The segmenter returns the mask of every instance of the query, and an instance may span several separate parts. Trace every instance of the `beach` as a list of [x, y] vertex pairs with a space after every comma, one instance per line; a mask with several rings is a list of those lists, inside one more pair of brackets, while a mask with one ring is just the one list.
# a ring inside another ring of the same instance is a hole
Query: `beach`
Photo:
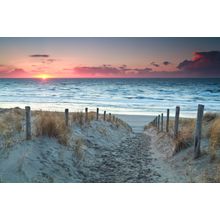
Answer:
[[[218, 167], [218, 159], [210, 163], [209, 145], [210, 139], [207, 135], [215, 120], [219, 120], [217, 115], [208, 113], [204, 117], [204, 125], [201, 143], [201, 157], [195, 161], [193, 157], [193, 143], [194, 127], [190, 128], [196, 119], [181, 118], [180, 123], [180, 137], [182, 137], [182, 130], [187, 129], [189, 133], [184, 134], [183, 139], [175, 140], [173, 137], [173, 118], [170, 119], [170, 132], [162, 131], [158, 130], [152, 123], [154, 116], [121, 115], [115, 115], [107, 116], [104, 120], [104, 115], [100, 113], [97, 120], [97, 113], [93, 112], [88, 112], [87, 121], [85, 121], [85, 113], [75, 112], [69, 112], [68, 120], [68, 127], [65, 123], [65, 116], [64, 112], [57, 112], [31, 111], [31, 138], [27, 141], [26, 134], [25, 109], [13, 108], [11, 109], [0, 109], [0, 182], [7, 182], [118, 182], [209, 182], [218, 181], [218, 176], [215, 172]], [[217, 158], [220, 157], [220, 151], [216, 149], [215, 154]]]
[[[143, 133], [145, 125], [152, 120], [152, 116], [139, 116], [117, 115], [115, 116], [123, 121], [118, 124], [103, 120], [102, 115], [98, 120], [93, 120], [88, 124], [80, 124], [78, 120], [71, 124], [70, 143], [66, 143], [58, 137], [48, 137], [48, 135], [32, 136], [32, 140], [25, 140], [25, 135], [24, 110], [17, 108], [15, 109], [0, 109], [0, 121], [3, 122], [3, 118], [10, 116], [11, 120], [9, 123], [15, 122], [14, 120], [20, 117], [23, 124], [21, 129], [12, 131], [11, 136], [7, 134], [4, 145], [4, 135], [1, 135], [0, 143], [1, 145], [0, 152], [0, 181], [3, 182], [161, 182], [168, 181], [161, 170], [164, 166], [155, 156], [155, 149], [151, 147], [151, 143], [152, 135], [146, 135]], [[36, 119], [38, 112], [32, 112], [33, 117], [32, 122]], [[32, 127], [33, 130], [37, 128]]]
[[[116, 122], [103, 121], [103, 117], [98, 120], [91, 119], [90, 124], [80, 124], [80, 121], [74, 121], [70, 126], [70, 136], [67, 143], [59, 137], [48, 137], [48, 135], [33, 135], [31, 140], [25, 140], [25, 135], [24, 110], [18, 108], [14, 109], [1, 109], [0, 114], [1, 123], [4, 118], [10, 116], [12, 122], [16, 118], [21, 117], [22, 126], [19, 130], [14, 130], [5, 136], [1, 134], [0, 173], [0, 178], [1, 182], [155, 182], [158, 177], [150, 165], [151, 160], [151, 156], [147, 147], [150, 143], [149, 139], [140, 133], [138, 134], [132, 131], [131, 127], [122, 121]], [[143, 125], [139, 117], [139, 123], [134, 123], [134, 128], [139, 127], [140, 132]], [[32, 121], [34, 122], [38, 116], [36, 112], [32, 112]], [[33, 132], [37, 129], [32, 125]], [[39, 113], [44, 115], [44, 112]]]
[[131, 126], [134, 132], [138, 133], [142, 133], [144, 129], [144, 126], [150, 123], [155, 117], [156, 116], [146, 115], [126, 115], [116, 114], [117, 118], [118, 117], [127, 123]]

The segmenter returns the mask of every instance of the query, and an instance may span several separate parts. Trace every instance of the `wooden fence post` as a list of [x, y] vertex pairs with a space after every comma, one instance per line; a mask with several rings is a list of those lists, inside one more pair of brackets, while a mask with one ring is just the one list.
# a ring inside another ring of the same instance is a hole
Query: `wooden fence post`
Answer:
[[99, 118], [99, 108], [97, 108], [96, 116], [96, 120], [100, 119]]
[[31, 138], [31, 108], [28, 106], [25, 107], [26, 122], [26, 140], [30, 140]]
[[174, 131], [174, 138], [177, 138], [178, 136], [179, 121], [180, 107], [178, 106], [176, 106], [175, 120]]
[[111, 121], [111, 113], [109, 113], [109, 121]]
[[67, 109], [65, 109], [65, 123], [67, 127], [69, 123], [69, 110]]
[[158, 117], [156, 115], [155, 122], [155, 127], [157, 128], [158, 121]]
[[161, 115], [161, 132], [163, 132], [163, 112]]
[[115, 122], [115, 116], [113, 114], [112, 120], [113, 118], [113, 122]]
[[158, 126], [157, 127], [159, 132], [160, 128], [160, 115], [158, 115]]
[[106, 111], [104, 111], [104, 122], [106, 119]]
[[195, 159], [199, 157], [200, 155], [200, 145], [201, 141], [202, 125], [203, 115], [204, 109], [204, 105], [199, 104], [198, 106], [197, 115], [196, 127], [194, 141], [194, 157]]
[[166, 132], [169, 132], [169, 109], [167, 109], [167, 113], [166, 122]]
[[88, 122], [88, 108], [86, 106], [85, 111], [85, 122]]

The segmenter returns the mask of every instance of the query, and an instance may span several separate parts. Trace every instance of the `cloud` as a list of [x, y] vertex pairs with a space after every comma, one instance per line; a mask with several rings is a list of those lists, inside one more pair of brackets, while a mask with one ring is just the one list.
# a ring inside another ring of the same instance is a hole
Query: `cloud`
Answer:
[[[104, 65], [100, 66], [94, 66], [90, 67], [88, 66], [80, 67], [76, 67], [72, 69], [74, 73], [84, 75], [92, 75], [111, 76], [118, 76], [122, 77], [131, 76], [140, 76], [148, 73], [153, 70], [150, 68], [128, 68], [127, 65], [123, 65], [118, 67], [116, 67], [109, 65]], [[63, 69], [66, 70], [71, 70], [69, 69]]]
[[0, 74], [3, 74], [8, 72], [12, 70], [14, 68], [12, 66], [4, 65], [0, 65]]
[[26, 72], [24, 69], [20, 68], [16, 68], [14, 69], [10, 71], [9, 70], [9, 74], [25, 74]]
[[148, 67], [141, 69], [142, 68], [139, 69], [137, 68], [132, 70], [136, 71], [134, 73], [134, 74], [139, 75], [143, 75], [147, 74], [153, 70], [150, 68], [146, 68]]
[[12, 77], [16, 78], [23, 77], [26, 75], [27, 75], [27, 73], [24, 69], [20, 68], [17, 68], [10, 66], [5, 65], [1, 65], [0, 68], [0, 77]]
[[51, 56], [47, 54], [32, 54], [34, 55], [29, 55], [30, 57], [41, 58], [47, 58]]
[[47, 59], [47, 60], [48, 63], [52, 63], [58, 60], [56, 59], [49, 58], [51, 59]]
[[168, 65], [172, 63], [168, 61], [164, 61], [163, 64], [163, 65], [167, 66]]
[[42, 59], [41, 62], [43, 64], [50, 64], [55, 62], [56, 60], [57, 62], [57, 59], [53, 59], [52, 58], [48, 59]]
[[151, 62], [151, 65], [155, 67], [159, 67], [160, 65], [154, 62]]
[[216, 74], [220, 74], [220, 51], [211, 51], [207, 52], [195, 52], [193, 57], [192, 60], [185, 60], [178, 65], [177, 68], [183, 71], [199, 73]]
[[104, 66], [90, 67], [76, 67], [74, 68], [74, 72], [78, 73], [79, 74], [117, 74], [121, 72], [121, 70], [115, 67], [113, 67], [109, 65], [102, 65]]

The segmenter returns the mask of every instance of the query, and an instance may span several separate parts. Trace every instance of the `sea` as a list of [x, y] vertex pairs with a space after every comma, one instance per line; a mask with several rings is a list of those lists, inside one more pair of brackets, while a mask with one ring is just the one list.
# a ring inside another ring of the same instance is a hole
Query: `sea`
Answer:
[[157, 115], [161, 113], [165, 113], [169, 107], [171, 115], [174, 115], [176, 106], [180, 106], [180, 112], [183, 117], [196, 117], [197, 104], [205, 104], [205, 112], [220, 112], [220, 79], [172, 79], [167, 79], [0, 79], [0, 108], [5, 108], [18, 107], [23, 108], [30, 105], [32, 110], [37, 110], [64, 111], [65, 108], [69, 108], [69, 111], [84, 111], [85, 107], [88, 107], [90, 111], [95, 111], [98, 106], [100, 113], [105, 110], [114, 114], [139, 115]]

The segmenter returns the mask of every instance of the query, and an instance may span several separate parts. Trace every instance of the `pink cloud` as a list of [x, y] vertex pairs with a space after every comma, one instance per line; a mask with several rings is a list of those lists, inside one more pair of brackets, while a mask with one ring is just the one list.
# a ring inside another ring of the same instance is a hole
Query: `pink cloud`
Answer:
[[[109, 65], [103, 65], [101, 66], [90, 66], [76, 67], [72, 69], [73, 74], [75, 74], [83, 76], [87, 76], [108, 77], [138, 77], [146, 75], [144, 74], [148, 74], [153, 70], [150, 68], [129, 68], [125, 65], [119, 66], [120, 67], [116, 67]], [[63, 69], [66, 70], [72, 70], [70, 69]]]
[[203, 73], [210, 74], [220, 74], [220, 51], [211, 51], [207, 52], [195, 52], [193, 57], [192, 60], [185, 60], [178, 65], [177, 68], [183, 71], [186, 71], [196, 73], [200, 73], [205, 74]]
[[0, 77], [7, 78], [7, 77], [12, 78], [20, 78], [27, 77], [27, 73], [24, 69], [20, 68], [16, 68], [11, 66], [4, 65], [0, 65]]

